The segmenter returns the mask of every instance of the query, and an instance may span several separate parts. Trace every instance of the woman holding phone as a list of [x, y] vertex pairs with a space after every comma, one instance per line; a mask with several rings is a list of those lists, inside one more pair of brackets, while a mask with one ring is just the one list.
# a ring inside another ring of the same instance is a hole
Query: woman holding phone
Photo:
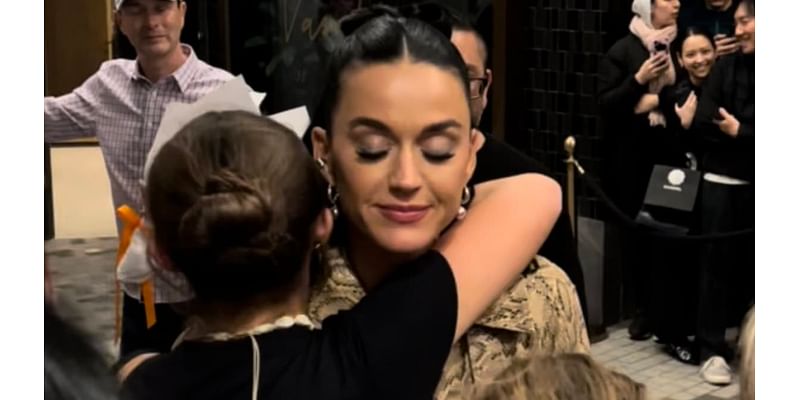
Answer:
[[[617, 205], [632, 218], [640, 210], [653, 165], [657, 163], [674, 163], [674, 153], [668, 150], [666, 118], [659, 110], [659, 94], [664, 87], [675, 84], [675, 68], [669, 48], [677, 33], [676, 22], [680, 6], [679, 0], [634, 0], [632, 4], [633, 17], [630, 24], [630, 33], [614, 44], [599, 65], [598, 90], [599, 103], [607, 122], [606, 130], [612, 165], [609, 171], [608, 187]], [[649, 266], [646, 258], [649, 253], [649, 242], [630, 234], [623, 234], [622, 260], [624, 271], [634, 271], [633, 282], [626, 278], [626, 285], [632, 285], [637, 309], [637, 317], [629, 329], [632, 339], [643, 340], [651, 336], [646, 320]], [[629, 279], [631, 274], [625, 273]]]

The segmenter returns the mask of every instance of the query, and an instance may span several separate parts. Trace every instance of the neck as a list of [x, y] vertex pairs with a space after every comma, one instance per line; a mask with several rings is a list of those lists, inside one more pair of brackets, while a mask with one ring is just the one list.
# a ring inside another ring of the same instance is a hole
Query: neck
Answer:
[[416, 255], [404, 253], [395, 253], [388, 251], [380, 246], [373, 240], [366, 235], [354, 232], [355, 228], [348, 231], [347, 244], [347, 253], [348, 261], [353, 271], [359, 280], [363, 288], [368, 292], [386, 279], [398, 266], [414, 257]]
[[697, 87], [701, 86], [704, 80], [703, 78], [699, 78], [694, 76], [690, 74], [689, 77], [690, 82], [695, 86]]
[[279, 302], [275, 302], [275, 295], [267, 296], [259, 296], [244, 303], [234, 304], [202, 304], [202, 312], [197, 315], [202, 322], [203, 330], [207, 333], [223, 332], [233, 334], [244, 332], [265, 324], [273, 322], [284, 316], [291, 316], [307, 313], [309, 299], [308, 267], [303, 274], [305, 278], [287, 297], [283, 297]]
[[141, 56], [137, 57], [137, 62], [141, 72], [151, 82], [155, 83], [172, 74], [176, 71], [184, 64], [188, 57], [184, 52], [182, 46], [177, 46], [175, 50], [169, 54], [161, 57], [153, 57]]

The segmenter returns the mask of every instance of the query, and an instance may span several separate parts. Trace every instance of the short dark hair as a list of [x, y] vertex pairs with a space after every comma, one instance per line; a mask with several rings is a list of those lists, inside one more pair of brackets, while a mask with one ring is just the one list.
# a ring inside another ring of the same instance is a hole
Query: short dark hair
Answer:
[[324, 128], [330, 135], [332, 117], [339, 100], [341, 81], [344, 72], [353, 67], [374, 64], [395, 62], [406, 57], [414, 62], [428, 63], [450, 72], [461, 81], [464, 91], [464, 100], [468, 105], [469, 91], [469, 82], [465, 64], [457, 50], [450, 41], [450, 38], [434, 27], [417, 19], [402, 17], [396, 10], [386, 6], [381, 6], [362, 11], [350, 18], [346, 17], [342, 22], [342, 29], [347, 35], [344, 41], [331, 55], [327, 77], [327, 86], [323, 92], [321, 104], [315, 115], [315, 125]]
[[257, 295], [275, 294], [276, 300], [292, 289], [311, 247], [311, 227], [327, 203], [324, 178], [297, 136], [287, 128], [267, 118], [242, 111], [208, 112], [190, 122], [159, 151], [148, 175], [146, 192], [148, 211], [158, 246], [187, 278], [200, 301], [225, 302], [247, 301]]

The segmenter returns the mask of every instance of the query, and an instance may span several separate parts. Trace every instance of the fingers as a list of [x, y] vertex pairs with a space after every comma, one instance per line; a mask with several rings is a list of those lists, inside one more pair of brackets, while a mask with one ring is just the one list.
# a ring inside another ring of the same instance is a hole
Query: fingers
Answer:
[[722, 107], [720, 107], [719, 110], [720, 115], [723, 119], [727, 119], [731, 117], [731, 115]]

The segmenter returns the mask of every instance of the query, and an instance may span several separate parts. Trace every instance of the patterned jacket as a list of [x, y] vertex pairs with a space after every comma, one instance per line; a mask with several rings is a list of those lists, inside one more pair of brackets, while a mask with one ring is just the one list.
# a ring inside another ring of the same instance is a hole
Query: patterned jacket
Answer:
[[[546, 354], [571, 352], [588, 353], [590, 346], [582, 312], [575, 287], [563, 271], [557, 266], [545, 258], [538, 256], [531, 266], [534, 271], [523, 276], [500, 298], [493, 304], [452, 349], [444, 369], [435, 398], [439, 400], [446, 399], [461, 399], [472, 390], [473, 385], [489, 382], [511, 363], [512, 359], [533, 353]], [[331, 276], [311, 294], [309, 315], [316, 323], [339, 311], [353, 307], [366, 294], [338, 249], [328, 250], [326, 257]]]

